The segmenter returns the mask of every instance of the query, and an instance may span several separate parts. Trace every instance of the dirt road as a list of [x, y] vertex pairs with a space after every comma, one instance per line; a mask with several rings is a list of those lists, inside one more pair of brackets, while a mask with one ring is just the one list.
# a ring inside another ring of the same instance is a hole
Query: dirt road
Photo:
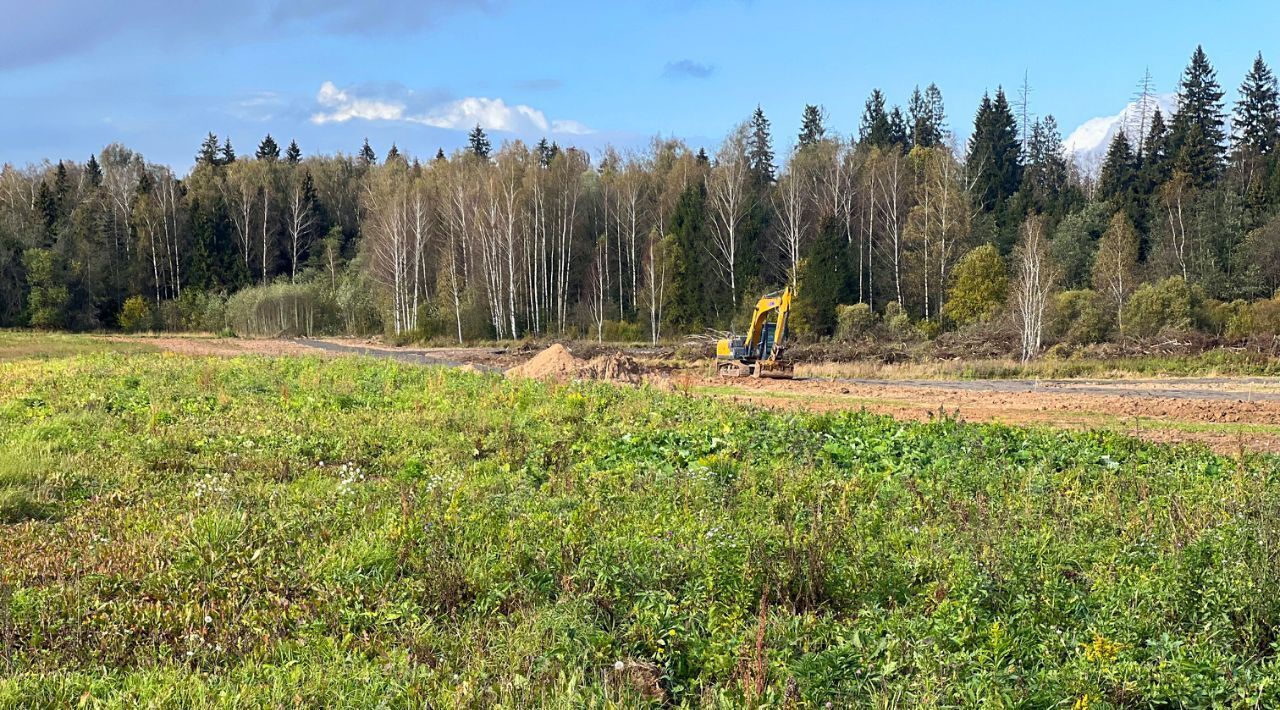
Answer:
[[[860, 409], [907, 419], [926, 419], [941, 412], [967, 420], [1080, 428], [1102, 428], [1123, 431], [1148, 440], [1167, 442], [1201, 442], [1222, 453], [1261, 451], [1280, 453], [1280, 378], [1238, 377], [1063, 380], [890, 380], [866, 379], [728, 380], [710, 377], [708, 368], [692, 368], [666, 373], [678, 388], [692, 393], [773, 408], [825, 411]], [[294, 340], [158, 337], [136, 339], [159, 348], [190, 355], [229, 356], [248, 354], [274, 355], [368, 356], [424, 365], [460, 366], [466, 363], [487, 371], [501, 371], [530, 359], [537, 351], [488, 348], [399, 348], [357, 339], [298, 339]], [[643, 362], [649, 353], [637, 351], [630, 354]]]

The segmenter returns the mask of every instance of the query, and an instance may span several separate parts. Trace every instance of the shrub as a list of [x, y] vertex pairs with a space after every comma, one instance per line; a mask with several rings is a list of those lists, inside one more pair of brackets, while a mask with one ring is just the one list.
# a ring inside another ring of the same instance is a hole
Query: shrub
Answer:
[[871, 336], [878, 320], [877, 315], [869, 305], [864, 303], [859, 303], [848, 305], [837, 305], [836, 310], [837, 323], [836, 336], [838, 340], [849, 342]]
[[899, 338], [909, 337], [915, 333], [910, 317], [903, 307], [895, 301], [890, 301], [885, 307], [882, 319], [885, 331], [892, 337]]
[[128, 333], [137, 332], [151, 327], [152, 321], [152, 313], [149, 304], [143, 297], [136, 295], [128, 298], [124, 303], [118, 318], [119, 326]]
[[309, 335], [336, 331], [338, 324], [336, 308], [331, 295], [322, 285], [315, 283], [294, 283], [281, 282], [263, 286], [246, 288], [233, 295], [226, 304], [226, 318], [228, 326], [239, 336], [252, 336]]
[[1008, 276], [1005, 262], [994, 245], [986, 244], [969, 251], [959, 262], [953, 273], [953, 282], [947, 294], [947, 299], [942, 312], [943, 317], [955, 324], [962, 325], [989, 320], [998, 313], [1006, 300], [1008, 292]]
[[1049, 332], [1051, 337], [1072, 345], [1086, 345], [1105, 341], [1114, 326], [1114, 317], [1112, 309], [1106, 304], [1100, 294], [1090, 289], [1060, 292], [1053, 300], [1049, 321]]
[[1163, 331], [1189, 331], [1193, 325], [1193, 291], [1181, 277], [1174, 276], [1161, 281], [1145, 283], [1136, 290], [1122, 310], [1122, 329], [1125, 334], [1137, 337], [1152, 337]]
[[1247, 336], [1264, 337], [1273, 337], [1280, 334], [1280, 299], [1273, 298], [1257, 301], [1251, 304], [1241, 303], [1228, 326], [1228, 334], [1237, 337]]

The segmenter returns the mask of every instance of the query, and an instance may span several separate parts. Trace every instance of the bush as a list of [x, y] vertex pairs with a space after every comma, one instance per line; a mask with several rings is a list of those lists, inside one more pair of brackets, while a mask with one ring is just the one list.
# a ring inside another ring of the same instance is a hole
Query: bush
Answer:
[[1122, 310], [1122, 329], [1125, 334], [1136, 337], [1152, 337], [1164, 331], [1186, 332], [1193, 328], [1193, 291], [1181, 277], [1174, 276], [1161, 281], [1144, 283], [1133, 294]]
[[152, 312], [148, 303], [143, 297], [136, 295], [128, 298], [124, 303], [118, 318], [119, 325], [124, 331], [132, 333], [147, 329], [152, 326]]
[[321, 284], [280, 282], [264, 286], [246, 288], [233, 295], [226, 304], [227, 322], [232, 331], [241, 336], [295, 336], [337, 332], [339, 322], [337, 311], [332, 295]]
[[837, 305], [836, 310], [837, 323], [836, 334], [836, 339], [842, 341], [849, 342], [872, 336], [878, 321], [877, 315], [869, 305], [864, 303], [858, 303], [850, 305]]
[[630, 321], [611, 321], [604, 322], [603, 333], [603, 339], [608, 342], [628, 343], [645, 342], [649, 340], [647, 329], [639, 323]]
[[1226, 329], [1228, 337], [1273, 337], [1280, 334], [1280, 299], [1273, 298], [1254, 302], [1250, 304], [1238, 300], [1230, 305], [1233, 311]]
[[947, 300], [942, 311], [943, 317], [951, 322], [961, 326], [991, 319], [1000, 311], [1006, 300], [1008, 292], [1008, 276], [1005, 262], [994, 245], [986, 244], [970, 251], [959, 261], [953, 273], [953, 283], [947, 293]]
[[1114, 327], [1114, 317], [1113, 310], [1105, 304], [1101, 295], [1090, 289], [1061, 292], [1054, 298], [1049, 318], [1049, 333], [1051, 338], [1076, 346], [1104, 342]]
[[895, 338], [905, 338], [910, 337], [916, 333], [909, 315], [897, 301], [890, 301], [885, 307], [883, 315], [883, 325], [888, 335]]

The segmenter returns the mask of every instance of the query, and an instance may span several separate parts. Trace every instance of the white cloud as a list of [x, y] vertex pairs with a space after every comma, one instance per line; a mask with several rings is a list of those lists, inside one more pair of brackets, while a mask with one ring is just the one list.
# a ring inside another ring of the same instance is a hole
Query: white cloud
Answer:
[[320, 125], [332, 122], [342, 123], [352, 119], [375, 120], [400, 120], [404, 118], [405, 107], [402, 103], [372, 99], [356, 98], [346, 91], [339, 89], [330, 81], [324, 81], [315, 99], [322, 108], [329, 110], [315, 113], [311, 117], [311, 122]]
[[321, 109], [311, 116], [312, 123], [319, 124], [334, 122], [341, 123], [354, 119], [377, 121], [401, 121], [452, 130], [469, 130], [478, 124], [486, 130], [526, 134], [561, 134], [584, 135], [594, 132], [581, 122], [573, 120], [549, 120], [543, 112], [524, 104], [510, 105], [500, 98], [466, 97], [430, 107], [418, 112], [411, 112], [403, 101], [360, 97], [350, 90], [340, 89], [329, 80], [322, 84], [315, 100]]

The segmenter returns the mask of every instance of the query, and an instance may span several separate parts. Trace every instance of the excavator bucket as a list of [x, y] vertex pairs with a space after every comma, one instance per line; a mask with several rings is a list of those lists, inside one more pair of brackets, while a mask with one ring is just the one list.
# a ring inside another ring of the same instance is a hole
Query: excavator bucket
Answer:
[[760, 361], [755, 364], [755, 376], [761, 378], [784, 379], [792, 379], [794, 375], [794, 367], [792, 362], [783, 360], [773, 360], [771, 361]]

